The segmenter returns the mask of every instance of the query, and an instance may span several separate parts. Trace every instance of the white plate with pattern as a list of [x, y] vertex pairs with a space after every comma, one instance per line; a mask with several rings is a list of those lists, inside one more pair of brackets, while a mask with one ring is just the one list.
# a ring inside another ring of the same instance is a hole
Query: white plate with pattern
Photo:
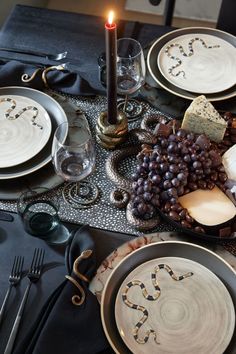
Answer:
[[50, 118], [52, 126], [51, 133], [48, 141], [38, 154], [37, 154], [30, 159], [22, 163], [12, 167], [0, 168], [0, 180], [4, 180], [13, 179], [28, 175], [40, 169], [48, 164], [51, 160], [51, 149], [53, 138], [55, 131], [60, 124], [67, 121], [67, 116], [65, 112], [61, 106], [57, 101], [47, 94], [38, 90], [25, 87], [12, 86], [10, 87], [0, 87], [0, 95], [6, 95], [4, 96], [14, 95], [26, 97], [31, 99], [35, 101], [44, 108], [47, 112]]
[[121, 337], [129, 349], [134, 353], [144, 354], [149, 353], [172, 354], [178, 347], [178, 354], [200, 354], [207, 354], [211, 353], [218, 354], [223, 353], [230, 341], [234, 331], [235, 323], [235, 315], [233, 302], [225, 286], [215, 274], [200, 264], [191, 260], [175, 257], [165, 257], [151, 260], [140, 265], [130, 272], [121, 285], [116, 298], [115, 309], [116, 324]]
[[[164, 35], [156, 40], [150, 48], [148, 52], [147, 59], [147, 64], [148, 70], [150, 74], [156, 85], [161, 87], [171, 93], [186, 99], [192, 100], [198, 96], [199, 96], [199, 93], [184, 90], [169, 82], [162, 74], [157, 64], [157, 58], [159, 53], [164, 46], [170, 41], [182, 35], [198, 33], [202, 35], [203, 34], [208, 34], [216, 37], [217, 39], [220, 38], [229, 43], [236, 49], [236, 37], [226, 32], [211, 28], [199, 27], [190, 27], [188, 28], [183, 28], [169, 32]], [[226, 100], [232, 98], [236, 96], [236, 84], [230, 88], [224, 91], [216, 93], [208, 94], [204, 94], [210, 102]]]
[[202, 94], [208, 94], [221, 92], [230, 88], [236, 84], [236, 48], [225, 40], [209, 34], [199, 33], [192, 33], [179, 36], [167, 42], [160, 51], [157, 58], [157, 64], [162, 75], [172, 84], [184, 90]]
[[3, 168], [15, 166], [27, 161], [36, 155], [41, 151], [48, 141], [51, 133], [51, 120], [47, 112], [39, 103], [28, 97], [16, 95], [0, 95], [0, 127], [1, 125], [0, 134], [0, 168]]
[[[196, 353], [233, 354], [236, 345], [235, 320], [236, 292], [236, 273], [232, 267], [219, 256], [203, 247], [186, 242], [178, 241], [164, 241], [150, 244], [136, 250], [124, 258], [112, 271], [103, 289], [101, 301], [101, 315], [103, 327], [108, 340], [115, 352], [120, 354], [141, 353], [153, 353], [170, 354], [174, 353], [183, 354]], [[157, 265], [166, 263], [177, 276], [190, 272], [194, 274], [179, 281], [173, 280], [166, 270], [162, 269], [157, 273], [158, 285], [162, 293], [155, 301], [142, 299], [142, 289], [138, 286], [128, 286], [127, 297], [134, 303], [144, 305], [148, 310], [150, 315], [143, 326], [140, 322], [144, 312], [128, 307], [121, 298], [125, 286], [134, 280], [140, 280], [146, 284], [148, 295], [153, 295], [157, 292], [152, 283], [153, 264]], [[137, 324], [138, 336], [144, 338], [147, 330], [152, 327], [156, 332], [156, 340], [161, 344], [156, 344], [154, 340], [154, 334], [151, 334], [149, 340], [143, 344], [138, 344], [133, 336], [133, 330]], [[180, 343], [176, 336], [177, 332], [181, 339]], [[209, 338], [204, 337], [206, 331]], [[185, 330], [188, 335], [182, 334]], [[192, 338], [189, 339], [190, 331]], [[185, 327], [187, 323], [190, 328]], [[226, 316], [222, 321], [222, 317]]]

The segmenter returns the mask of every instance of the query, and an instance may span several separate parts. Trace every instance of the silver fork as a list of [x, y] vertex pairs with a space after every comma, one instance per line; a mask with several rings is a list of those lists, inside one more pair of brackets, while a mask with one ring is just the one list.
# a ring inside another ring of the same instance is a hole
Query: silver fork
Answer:
[[0, 48], [0, 51], [13, 52], [13, 53], [26, 54], [34, 56], [43, 57], [49, 60], [59, 61], [67, 57], [67, 51], [59, 53], [53, 54], [32, 50], [16, 48]]
[[44, 250], [40, 249], [35, 249], [31, 265], [28, 273], [27, 276], [29, 280], [29, 283], [26, 289], [17, 314], [12, 330], [10, 335], [5, 349], [4, 354], [11, 354], [13, 349], [14, 344], [18, 331], [19, 327], [23, 314], [24, 310], [32, 283], [36, 283], [40, 278], [42, 271], [43, 267], [44, 255]]
[[7, 303], [9, 297], [13, 286], [15, 287], [20, 281], [22, 276], [23, 265], [24, 261], [24, 257], [18, 256], [17, 255], [14, 259], [14, 260], [9, 278], [9, 286], [2, 304], [0, 311], [0, 324], [2, 322], [6, 307]]

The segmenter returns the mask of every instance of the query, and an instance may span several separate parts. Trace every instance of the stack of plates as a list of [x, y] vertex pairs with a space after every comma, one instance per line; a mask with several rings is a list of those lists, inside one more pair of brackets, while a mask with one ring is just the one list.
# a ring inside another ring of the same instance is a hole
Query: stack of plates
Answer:
[[33, 89], [20, 87], [4, 87], [0, 89], [1, 132], [0, 130], [0, 180], [10, 180], [30, 174], [38, 170], [47, 164], [51, 159], [51, 149], [53, 137], [56, 129], [59, 125], [67, 120], [66, 114], [62, 108], [53, 98], [42, 92]]
[[[226, 353], [230, 354], [234, 353], [236, 343], [235, 332], [236, 272], [220, 257], [203, 247], [184, 242], [172, 241], [166, 241], [145, 246], [133, 252], [122, 260], [110, 274], [102, 293], [101, 312], [103, 326], [107, 337], [112, 347], [116, 353], [152, 353], [169, 354], [178, 352], [178, 354], [207, 354], [211, 353], [218, 354]], [[173, 273], [178, 277], [185, 274], [187, 277], [174, 279]]]
[[147, 63], [149, 71], [152, 77], [161, 87], [178, 96], [191, 100], [203, 93], [210, 101], [216, 101], [230, 98], [236, 96], [236, 37], [220, 30], [198, 27], [192, 27], [177, 30], [170, 32], [156, 40], [149, 50], [147, 58]]

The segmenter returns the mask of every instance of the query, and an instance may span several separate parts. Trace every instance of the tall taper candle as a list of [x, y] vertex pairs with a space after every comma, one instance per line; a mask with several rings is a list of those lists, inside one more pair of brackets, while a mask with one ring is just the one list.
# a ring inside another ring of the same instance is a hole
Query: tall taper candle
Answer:
[[114, 15], [112, 11], [109, 14], [108, 21], [105, 25], [105, 30], [106, 52], [106, 69], [107, 91], [107, 103], [108, 101], [107, 116], [108, 122], [111, 124], [117, 124], [117, 70], [116, 66], [117, 48], [117, 38], [116, 23], [113, 22], [113, 17]]

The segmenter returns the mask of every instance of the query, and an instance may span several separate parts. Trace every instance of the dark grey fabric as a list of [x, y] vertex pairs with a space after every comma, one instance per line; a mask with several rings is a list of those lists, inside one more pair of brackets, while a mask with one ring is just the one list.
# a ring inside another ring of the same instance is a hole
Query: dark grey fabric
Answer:
[[96, 262], [94, 248], [94, 243], [90, 235], [90, 231], [88, 226], [83, 226], [76, 231], [73, 236], [70, 243], [67, 247], [66, 254], [66, 263], [68, 267], [67, 272], [80, 283], [84, 289], [86, 294], [85, 302], [80, 306], [75, 306], [71, 301], [72, 296], [79, 293], [77, 288], [71, 282], [67, 280], [62, 283], [49, 299], [43, 309], [33, 329], [28, 334], [24, 340], [14, 352], [16, 354], [49, 354], [53, 353], [62, 354], [68, 353], [73, 354], [88, 354], [99, 353], [109, 348], [109, 346], [103, 331], [100, 316], [100, 308], [96, 297], [87, 289], [88, 283], [81, 281], [72, 271], [74, 261], [83, 251], [88, 249], [93, 251], [92, 255], [87, 259], [83, 260], [79, 266], [79, 270], [82, 274], [91, 279], [96, 269]]
[[[39, 282], [32, 286], [21, 323], [21, 327], [16, 339], [16, 349], [23, 345], [27, 348], [30, 344], [32, 338], [37, 339], [40, 332], [43, 326], [39, 327], [39, 323], [43, 323], [48, 317], [52, 308], [54, 307], [55, 302], [64, 287], [64, 283], [65, 275], [68, 274], [67, 267], [71, 268], [73, 258], [79, 251], [79, 246], [73, 246], [73, 252], [68, 252], [68, 256], [64, 256], [65, 246], [50, 246], [43, 240], [29, 235], [24, 230], [19, 216], [14, 213], [8, 213], [10, 218], [14, 218], [14, 222], [0, 220], [0, 305], [3, 300], [8, 287], [8, 277], [10, 273], [14, 256], [17, 255], [25, 256], [24, 269], [26, 273], [30, 265], [35, 246], [45, 249], [45, 267], [41, 278]], [[90, 235], [92, 238], [95, 246], [96, 260], [96, 268], [112, 251], [123, 243], [132, 240], [134, 236], [90, 228]], [[0, 353], [3, 353], [19, 306], [22, 299], [23, 294], [28, 283], [28, 279], [25, 275], [18, 287], [12, 289], [11, 295], [7, 304], [6, 312], [1, 326], [0, 335]], [[78, 225], [65, 223], [66, 227], [72, 231], [78, 229]], [[17, 353], [25, 354], [24, 348], [22, 351]], [[68, 260], [67, 265], [64, 265], [65, 259]], [[76, 289], [73, 287], [74, 294]], [[54, 353], [53, 350], [50, 354]]]
[[[82, 77], [79, 72], [71, 72], [67, 70], [63, 71], [54, 70], [47, 73], [47, 81], [50, 88], [59, 92], [67, 94], [76, 95], [93, 95], [97, 94], [102, 93], [102, 90], [97, 90], [90, 85], [87, 80]], [[35, 89], [42, 90], [45, 88], [44, 83], [42, 79], [42, 71], [37, 73], [36, 77], [32, 81], [28, 83], [24, 83], [21, 79], [22, 75], [25, 74], [31, 76], [37, 68], [37, 66], [27, 64], [14, 60], [12, 60], [6, 63], [6, 62], [0, 60], [0, 86], [21, 86], [30, 87]]]
[[[97, 61], [99, 56], [105, 49], [105, 39], [104, 26], [106, 19], [100, 17], [59, 11], [20, 5], [16, 5], [0, 31], [0, 47], [17, 48], [35, 50], [53, 54], [66, 51], [68, 52], [68, 57], [62, 60], [63, 63], [68, 63], [69, 72], [59, 72], [54, 71], [48, 73], [48, 81], [51, 88], [67, 94], [78, 95], [105, 94], [105, 90], [100, 83], [99, 78], [99, 74]], [[34, 62], [49, 66], [59, 64], [59, 62], [53, 61], [24, 54], [18, 54], [2, 51], [0, 51], [0, 82], [0, 86], [20, 85], [33, 87], [39, 89], [43, 89], [43, 83], [40, 74], [31, 83], [27, 84], [22, 83], [21, 76], [24, 72], [30, 74], [37, 68], [36, 66], [18, 62], [18, 60]], [[151, 41], [159, 37], [170, 30], [170, 28], [161, 26], [150, 25], [133, 22], [117, 21], [118, 37], [132, 37], [138, 39], [144, 47]], [[4, 58], [11, 58], [17, 60], [5, 64]]]
[[0, 330], [0, 353], [3, 353], [21, 301], [28, 282], [26, 275], [31, 263], [35, 247], [43, 248], [45, 251], [45, 256], [44, 269], [41, 278], [38, 283], [32, 285], [21, 323], [20, 330], [17, 335], [16, 342], [21, 341], [25, 335], [29, 330], [38, 316], [43, 305], [50, 295], [59, 285], [67, 272], [64, 263], [64, 248], [55, 246], [51, 247], [42, 240], [38, 238], [31, 236], [24, 231], [20, 218], [17, 214], [9, 213], [15, 220], [11, 222], [0, 220], [0, 303], [1, 305], [8, 287], [8, 279], [15, 256], [24, 256], [24, 269], [25, 275], [18, 286], [12, 289]]

